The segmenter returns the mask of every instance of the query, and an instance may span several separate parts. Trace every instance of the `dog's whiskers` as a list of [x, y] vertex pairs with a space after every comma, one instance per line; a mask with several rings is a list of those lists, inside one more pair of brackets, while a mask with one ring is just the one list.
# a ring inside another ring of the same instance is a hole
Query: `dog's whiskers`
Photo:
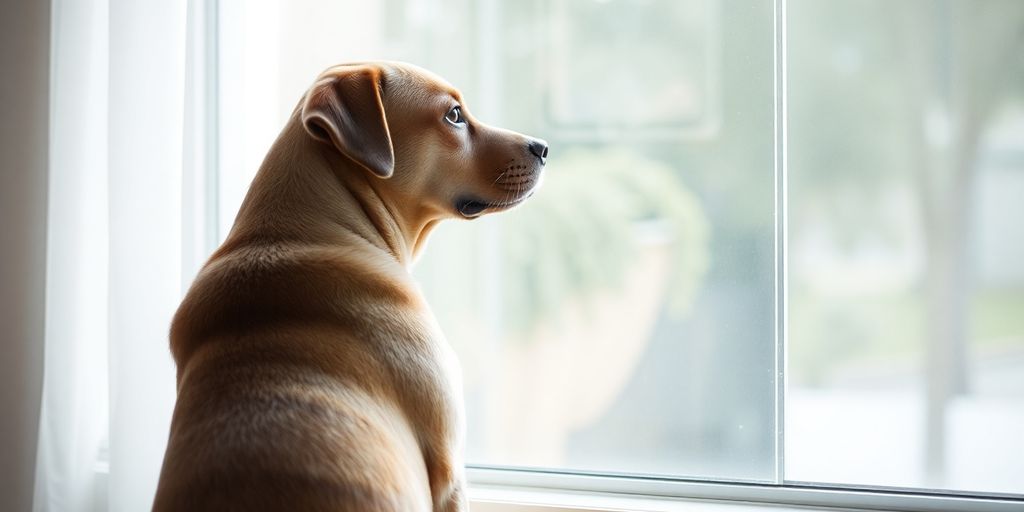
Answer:
[[507, 169], [501, 173], [492, 183], [492, 185], [494, 185], [498, 183], [498, 181], [508, 173], [508, 169]]

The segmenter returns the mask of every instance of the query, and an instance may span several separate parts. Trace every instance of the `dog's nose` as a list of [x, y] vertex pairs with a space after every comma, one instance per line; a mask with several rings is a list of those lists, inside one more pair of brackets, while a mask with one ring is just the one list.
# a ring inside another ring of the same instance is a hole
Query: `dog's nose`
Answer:
[[539, 158], [542, 164], [546, 164], [546, 158], [548, 154], [548, 146], [546, 142], [538, 139], [533, 139], [528, 144], [528, 148], [530, 152]]

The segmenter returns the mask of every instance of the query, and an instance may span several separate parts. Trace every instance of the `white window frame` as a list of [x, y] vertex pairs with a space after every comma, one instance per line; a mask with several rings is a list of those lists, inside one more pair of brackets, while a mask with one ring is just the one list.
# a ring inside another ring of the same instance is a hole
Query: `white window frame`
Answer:
[[928, 512], [1019, 512], [1024, 509], [1024, 498], [1010, 495], [992, 495], [899, 488], [874, 488], [795, 482], [779, 484], [600, 474], [592, 473], [469, 466], [470, 497], [475, 501], [517, 503], [593, 510], [595, 505], [623, 511], [617, 504], [628, 498], [636, 509], [670, 510], [673, 503], [702, 502], [724, 504], [760, 505], [778, 510], [779, 506], [821, 509]]
[[[775, 419], [774, 481], [751, 482], [613, 474], [475, 465], [468, 465], [469, 495], [474, 504], [487, 502], [552, 507], [556, 510], [597, 509], [693, 510], [696, 503], [715, 504], [740, 504], [756, 508], [792, 507], [822, 509], [929, 512], [1024, 512], [1024, 495], [977, 493], [908, 488], [845, 485], [787, 481], [784, 474], [787, 313], [787, 167], [787, 59], [786, 0], [773, 0], [774, 123], [775, 329]], [[197, 187], [202, 196], [193, 201], [195, 229], [207, 254], [213, 251], [217, 242], [219, 173], [217, 168], [220, 121], [219, 84], [220, 0], [207, 0], [199, 13], [202, 37], [201, 62], [196, 63], [204, 84], [196, 134], [204, 138], [201, 171], [196, 179], [206, 182]]]

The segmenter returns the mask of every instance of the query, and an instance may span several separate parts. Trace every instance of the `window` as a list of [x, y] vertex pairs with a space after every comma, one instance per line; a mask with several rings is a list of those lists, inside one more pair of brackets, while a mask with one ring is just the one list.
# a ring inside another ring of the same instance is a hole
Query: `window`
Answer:
[[1024, 248], [1021, 244], [1024, 188], [1024, 44], [1024, 4], [1003, 1], [887, 2], [790, 0], [789, 5], [789, 387], [786, 399], [786, 479], [1024, 494], [1024, 334]]
[[1011, 0], [756, 0], [435, 0], [222, 2], [219, 14], [218, 224], [224, 236], [253, 174], [299, 97], [320, 70], [336, 62], [383, 58], [410, 61], [436, 71], [462, 90], [475, 114], [486, 122], [545, 138], [552, 148], [544, 187], [524, 208], [470, 222], [451, 221], [437, 230], [415, 273], [464, 368], [469, 429], [468, 463], [481, 468], [525, 468], [533, 473], [489, 472], [513, 479], [540, 474], [571, 487], [574, 474], [599, 475], [621, 491], [636, 477], [763, 486], [836, 486], [1005, 497], [1024, 495], [1024, 252], [1020, 223], [1024, 181], [1024, 4]]

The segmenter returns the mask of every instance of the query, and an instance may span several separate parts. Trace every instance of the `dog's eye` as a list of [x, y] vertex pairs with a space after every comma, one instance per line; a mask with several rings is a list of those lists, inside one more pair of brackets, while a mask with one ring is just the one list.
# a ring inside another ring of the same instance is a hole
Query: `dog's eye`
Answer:
[[454, 106], [445, 116], [445, 120], [453, 124], [462, 124], [466, 122], [462, 115], [461, 106]]

